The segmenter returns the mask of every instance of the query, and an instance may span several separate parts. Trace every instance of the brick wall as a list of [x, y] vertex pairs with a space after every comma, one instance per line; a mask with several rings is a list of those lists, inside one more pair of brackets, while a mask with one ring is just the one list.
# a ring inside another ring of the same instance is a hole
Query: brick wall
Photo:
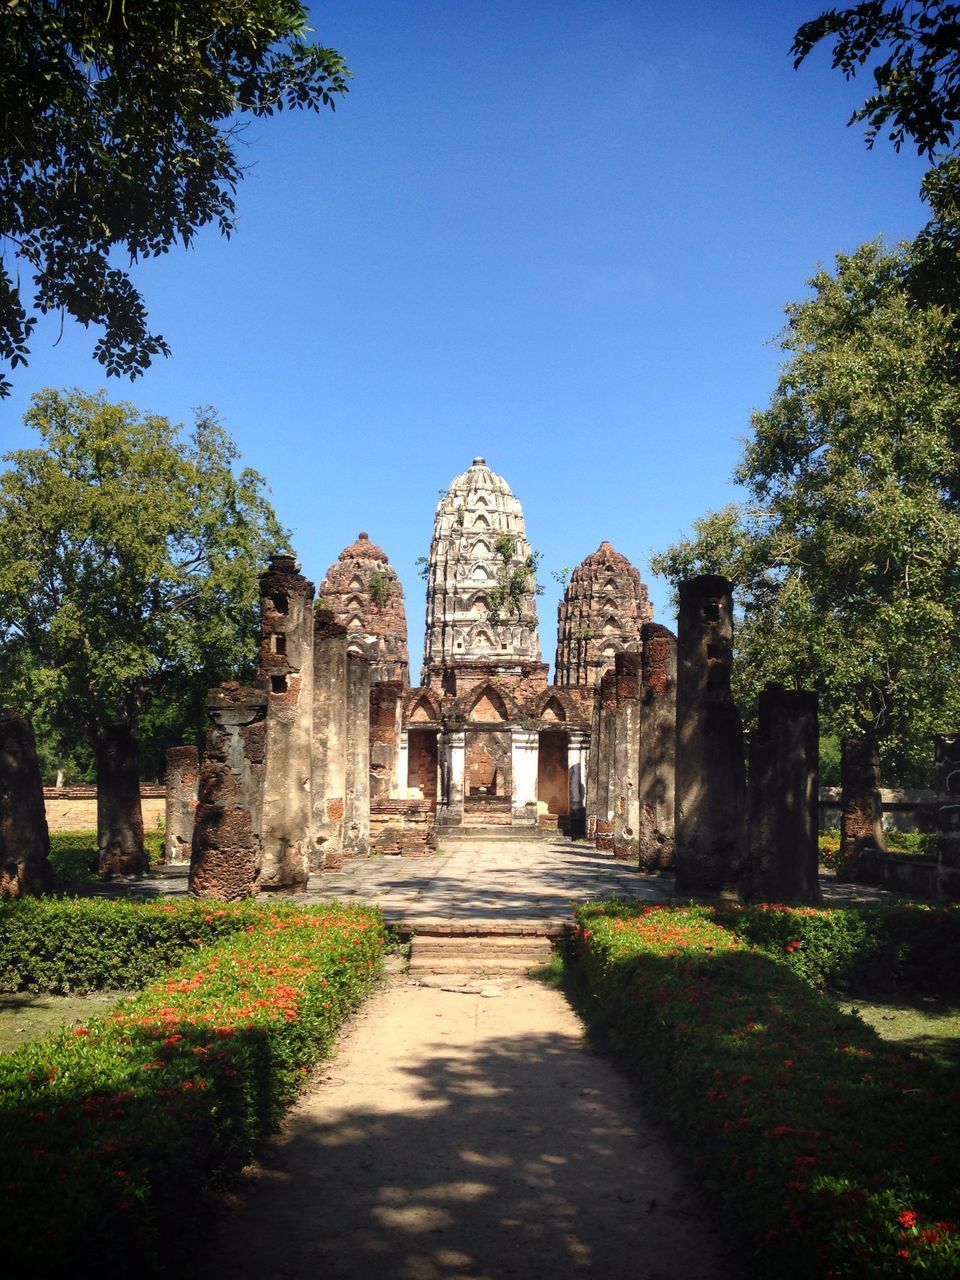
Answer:
[[[58, 788], [44, 787], [45, 810], [49, 831], [54, 832], [88, 831], [97, 829], [97, 814], [96, 787], [92, 785], [79, 785]], [[144, 827], [146, 831], [154, 830], [162, 823], [165, 806], [165, 788], [154, 784], [141, 784], [141, 793]]]

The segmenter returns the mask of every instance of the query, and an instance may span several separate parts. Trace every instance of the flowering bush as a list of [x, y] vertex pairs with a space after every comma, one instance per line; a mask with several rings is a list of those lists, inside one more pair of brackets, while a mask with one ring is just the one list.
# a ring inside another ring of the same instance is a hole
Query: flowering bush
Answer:
[[[190, 1237], [183, 1227], [196, 1218], [206, 1191], [243, 1164], [294, 1095], [308, 1065], [328, 1047], [339, 1023], [380, 973], [384, 932], [378, 913], [357, 908], [276, 906], [206, 909], [209, 927], [231, 929], [230, 936], [195, 951], [179, 969], [164, 974], [108, 1015], [49, 1039], [32, 1042], [0, 1060], [0, 1179], [7, 1209], [4, 1251], [5, 1274], [67, 1274], [75, 1257], [94, 1257], [100, 1274], [110, 1274], [135, 1262], [138, 1270], [177, 1274], [176, 1253]], [[196, 925], [197, 905], [175, 906], [172, 913]], [[105, 904], [73, 903], [79, 916]], [[138, 913], [143, 924], [153, 924], [158, 910]]]
[[[578, 910], [580, 960], [590, 992], [622, 1050], [651, 1087], [691, 1150], [707, 1184], [720, 1198], [727, 1222], [751, 1255], [743, 1273], [758, 1277], [883, 1277], [917, 1273], [945, 1279], [960, 1273], [960, 1158], [955, 1144], [945, 1139], [960, 1120], [959, 1073], [885, 1044], [856, 1017], [841, 1014], [819, 991], [721, 925], [711, 909], [591, 904]], [[783, 943], [785, 957], [795, 957], [801, 949], [789, 935]]]

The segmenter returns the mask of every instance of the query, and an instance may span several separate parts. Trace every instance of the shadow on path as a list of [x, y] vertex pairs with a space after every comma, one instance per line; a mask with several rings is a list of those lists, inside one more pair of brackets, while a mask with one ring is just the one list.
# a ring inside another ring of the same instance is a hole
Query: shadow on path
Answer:
[[535, 983], [522, 981], [494, 1000], [399, 985], [376, 995], [352, 1027], [336, 1059], [295, 1111], [211, 1239], [209, 1252], [194, 1274], [203, 1280], [260, 1276], [359, 1278], [373, 1275], [408, 1280], [578, 1274], [636, 1277], [640, 1280], [716, 1280], [727, 1275], [720, 1243], [660, 1134], [639, 1112], [628, 1085], [608, 1064], [585, 1049], [579, 1024], [561, 994]]

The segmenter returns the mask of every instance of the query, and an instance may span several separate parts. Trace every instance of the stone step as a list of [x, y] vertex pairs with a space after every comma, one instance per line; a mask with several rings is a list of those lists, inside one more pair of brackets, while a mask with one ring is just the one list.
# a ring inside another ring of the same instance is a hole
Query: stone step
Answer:
[[550, 962], [551, 950], [549, 939], [535, 936], [426, 936], [416, 935], [412, 942], [409, 972], [413, 977], [428, 974], [463, 974], [489, 976], [524, 973], [543, 967]]
[[435, 832], [439, 846], [450, 845], [466, 842], [487, 841], [508, 841], [555, 840], [564, 837], [555, 830], [531, 825], [515, 826], [503, 824], [466, 827], [450, 827], [438, 826]]

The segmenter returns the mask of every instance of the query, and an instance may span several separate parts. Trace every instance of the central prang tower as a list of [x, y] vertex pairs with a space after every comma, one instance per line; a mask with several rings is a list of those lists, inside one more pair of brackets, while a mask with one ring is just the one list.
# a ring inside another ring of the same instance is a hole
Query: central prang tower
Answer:
[[521, 505], [504, 479], [491, 471], [479, 456], [468, 470], [455, 478], [438, 502], [427, 570], [427, 614], [422, 684], [443, 687], [446, 670], [461, 663], [488, 663], [507, 673], [521, 665], [540, 662], [533, 574], [528, 574], [522, 594], [513, 607], [504, 609], [495, 623], [490, 617], [491, 594], [506, 573], [523, 568], [531, 555]]

